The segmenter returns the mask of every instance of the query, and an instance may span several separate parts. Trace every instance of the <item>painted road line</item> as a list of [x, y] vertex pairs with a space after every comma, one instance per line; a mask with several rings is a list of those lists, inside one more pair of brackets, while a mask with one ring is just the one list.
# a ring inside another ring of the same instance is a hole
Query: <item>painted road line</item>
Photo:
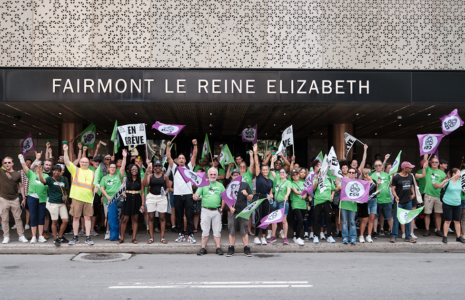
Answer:
[[180, 283], [176, 283], [174, 284], [185, 285], [227, 285], [248, 284], [308, 284], [308, 281], [250, 281], [246, 282], [196, 282]]
[[237, 288], [295, 288], [297, 287], [310, 288], [314, 286], [310, 285], [288, 285], [290, 284], [281, 285], [277, 284], [273, 285], [255, 285], [246, 284], [244, 285], [185, 285], [155, 286], [110, 286], [109, 289], [159, 289], [182, 288]]

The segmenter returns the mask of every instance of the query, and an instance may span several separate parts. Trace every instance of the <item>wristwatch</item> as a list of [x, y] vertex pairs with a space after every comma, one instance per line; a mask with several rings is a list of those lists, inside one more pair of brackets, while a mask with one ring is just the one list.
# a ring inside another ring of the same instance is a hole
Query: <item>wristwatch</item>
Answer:
[[197, 146], [197, 144], [193, 144], [193, 146]]
[[220, 212], [224, 211], [220, 208], [218, 208], [219, 212]]
[[273, 168], [271, 168], [270, 171], [275, 171], [275, 169]]

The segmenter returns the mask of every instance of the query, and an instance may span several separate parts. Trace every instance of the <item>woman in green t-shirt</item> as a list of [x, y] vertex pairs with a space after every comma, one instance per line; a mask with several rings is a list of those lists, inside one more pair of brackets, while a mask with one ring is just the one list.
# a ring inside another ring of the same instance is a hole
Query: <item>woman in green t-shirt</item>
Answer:
[[300, 181], [300, 173], [298, 169], [291, 170], [292, 183], [291, 184], [292, 191], [291, 196], [291, 200], [292, 210], [297, 222], [295, 231], [296, 235], [294, 238], [295, 243], [302, 246], [304, 245], [303, 223], [303, 219], [307, 211], [307, 203], [305, 199], [307, 198], [307, 194], [301, 196], [304, 189], [304, 181]]
[[[357, 210], [357, 203], [354, 201], [340, 201], [340, 205], [342, 220], [342, 230], [343, 244], [348, 244], [349, 240], [352, 245], [356, 244], [357, 233], [355, 221], [355, 217]], [[357, 172], [356, 168], [350, 167], [348, 171], [348, 175], [349, 179], [355, 179]]]
[[[279, 171], [279, 181], [277, 181], [274, 193], [274, 197], [275, 201], [271, 207], [271, 212], [284, 208], [284, 214], [282, 223], [283, 227], [283, 233], [284, 237], [283, 240], [283, 244], [285, 245], [289, 244], [287, 236], [288, 229], [287, 216], [289, 208], [289, 196], [291, 192], [291, 183], [287, 178], [287, 174], [286, 170], [283, 166]], [[268, 242], [269, 243], [273, 243], [277, 241], [276, 237], [277, 223], [272, 223], [272, 235]], [[274, 171], [271, 172], [274, 173]]]
[[319, 244], [318, 233], [322, 231], [322, 227], [320, 223], [322, 213], [324, 212], [324, 215], [328, 237], [326, 242], [332, 243], [336, 243], [332, 235], [332, 203], [334, 195], [336, 188], [335, 183], [327, 176], [322, 183], [323, 187], [322, 193], [320, 192], [319, 179], [321, 177], [321, 173], [318, 172], [313, 181], [314, 201], [314, 216], [315, 234], [313, 238], [313, 243]]

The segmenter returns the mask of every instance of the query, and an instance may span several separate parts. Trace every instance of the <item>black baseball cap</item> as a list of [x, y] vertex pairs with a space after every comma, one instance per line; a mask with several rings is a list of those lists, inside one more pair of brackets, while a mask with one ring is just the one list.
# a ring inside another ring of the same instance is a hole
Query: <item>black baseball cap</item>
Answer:
[[439, 162], [441, 164], [448, 164], [448, 161], [444, 159], [440, 159]]
[[231, 175], [234, 173], [238, 173], [240, 176], [240, 171], [238, 169], [234, 169], [231, 171]]
[[98, 156], [97, 156], [93, 158], [93, 161], [96, 162], [101, 162], [101, 158]]
[[158, 160], [156, 160], [153, 165], [156, 166], [162, 166], [162, 163]]

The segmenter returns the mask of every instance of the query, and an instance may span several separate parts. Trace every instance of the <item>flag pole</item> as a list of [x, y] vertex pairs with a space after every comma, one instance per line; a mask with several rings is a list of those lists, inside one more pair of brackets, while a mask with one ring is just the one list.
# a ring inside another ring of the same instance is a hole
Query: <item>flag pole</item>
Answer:
[[177, 135], [171, 140], [171, 144], [177, 136]]

